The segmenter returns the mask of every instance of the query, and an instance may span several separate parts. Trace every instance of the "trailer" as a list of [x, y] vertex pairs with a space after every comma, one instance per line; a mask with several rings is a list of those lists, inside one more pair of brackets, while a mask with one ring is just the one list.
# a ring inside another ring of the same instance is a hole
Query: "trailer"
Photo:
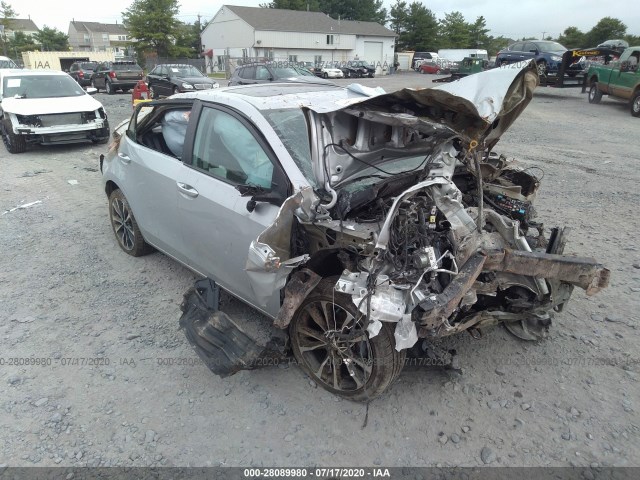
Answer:
[[57, 70], [64, 71], [68, 71], [70, 66], [74, 63], [80, 61], [94, 61], [99, 62], [114, 61], [115, 57], [113, 51], [99, 52], [60, 51], [56, 52], [51, 51], [47, 52], [32, 51], [22, 53], [24, 68], [29, 69]]

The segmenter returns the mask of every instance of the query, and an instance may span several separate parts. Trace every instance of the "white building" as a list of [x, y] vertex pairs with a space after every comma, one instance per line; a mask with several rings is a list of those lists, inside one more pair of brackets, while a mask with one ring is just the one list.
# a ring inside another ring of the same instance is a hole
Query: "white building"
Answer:
[[69, 43], [74, 51], [91, 52], [102, 52], [113, 51], [116, 58], [122, 57], [127, 54], [127, 49], [131, 49], [133, 39], [122, 24], [107, 24], [96, 22], [75, 21], [75, 19], [70, 22], [68, 31]]
[[201, 34], [202, 50], [213, 55], [213, 63], [221, 67], [224, 63], [224, 56], [239, 58], [257, 58], [281, 61], [322, 63], [339, 61], [344, 62], [356, 59], [365, 60], [378, 67], [378, 73], [388, 72], [388, 67], [393, 65], [395, 41], [395, 32], [375, 22], [345, 21], [332, 18], [321, 12], [313, 12], [223, 5]]

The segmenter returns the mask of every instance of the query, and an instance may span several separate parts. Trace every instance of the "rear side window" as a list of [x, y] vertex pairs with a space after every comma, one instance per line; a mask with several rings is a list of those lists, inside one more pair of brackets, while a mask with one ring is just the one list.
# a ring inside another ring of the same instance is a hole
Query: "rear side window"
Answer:
[[523, 46], [525, 45], [521, 42], [520, 42], [512, 45], [510, 49], [512, 51], [523, 51]]

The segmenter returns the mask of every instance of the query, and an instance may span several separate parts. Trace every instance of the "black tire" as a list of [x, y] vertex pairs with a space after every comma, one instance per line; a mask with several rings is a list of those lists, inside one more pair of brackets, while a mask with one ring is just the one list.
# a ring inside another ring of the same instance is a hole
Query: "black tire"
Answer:
[[325, 71], [322, 75], [323, 78], [326, 79], [328, 78], [328, 75]]
[[17, 135], [13, 133], [11, 126], [9, 122], [5, 120], [1, 125], [2, 140], [8, 152], [12, 154], [16, 154], [25, 152], [27, 147], [26, 138], [21, 135]]
[[109, 215], [113, 231], [119, 246], [126, 253], [132, 256], [137, 257], [149, 253], [152, 249], [145, 241], [126, 198], [120, 189], [115, 189], [109, 196]]
[[351, 76], [349, 71], [347, 71], [344, 75], [345, 78], [350, 78], [350, 76]]
[[96, 93], [99, 93], [100, 90], [99, 89], [96, 85], [94, 79], [91, 79], [91, 84], [90, 82], [91, 87], [95, 88], [96, 89]]
[[640, 117], [640, 91], [636, 91], [633, 96], [631, 102], [630, 108], [631, 112], [631, 115], [635, 117]]
[[115, 94], [115, 90], [109, 80], [106, 80], [105, 83], [105, 90], [107, 94], [111, 95]]
[[[363, 316], [359, 313], [350, 296], [334, 291], [335, 278], [323, 279], [297, 310], [289, 326], [289, 331], [293, 353], [301, 369], [323, 388], [332, 393], [353, 401], [368, 401], [382, 394], [395, 380], [404, 366], [406, 351], [395, 351], [394, 331], [396, 324], [382, 322], [383, 326], [378, 335], [370, 339], [366, 331], [352, 328], [364, 321]], [[330, 337], [332, 332], [344, 335], [361, 331], [350, 339]], [[336, 326], [331, 330], [329, 321], [342, 325], [339, 332]]]
[[601, 91], [599, 89], [596, 82], [595, 81], [591, 83], [590, 88], [588, 94], [588, 99], [589, 103], [594, 104], [598, 104], [601, 100], [603, 95]]

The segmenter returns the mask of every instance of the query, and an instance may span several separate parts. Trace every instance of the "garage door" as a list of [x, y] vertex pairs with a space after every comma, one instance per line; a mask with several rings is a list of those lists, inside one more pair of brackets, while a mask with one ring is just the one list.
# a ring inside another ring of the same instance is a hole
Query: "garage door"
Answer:
[[364, 59], [378, 67], [378, 63], [382, 64], [383, 57], [382, 59], [383, 46], [382, 42], [378, 42], [364, 41]]

